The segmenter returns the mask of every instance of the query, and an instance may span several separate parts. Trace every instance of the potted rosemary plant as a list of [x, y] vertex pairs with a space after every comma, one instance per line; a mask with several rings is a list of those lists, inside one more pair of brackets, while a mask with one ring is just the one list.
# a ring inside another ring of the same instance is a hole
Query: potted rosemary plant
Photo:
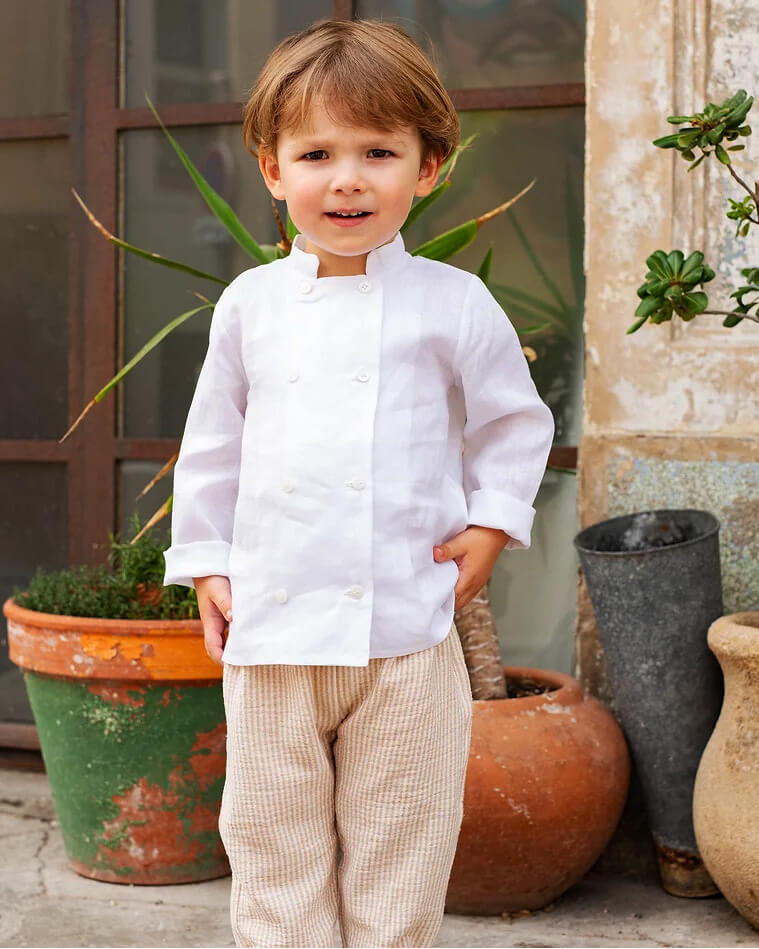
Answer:
[[109, 564], [51, 572], [38, 570], [25, 590], [15, 590], [2, 609], [7, 618], [10, 659], [22, 669], [70, 867], [83, 876], [110, 882], [148, 884], [191, 882], [226, 875], [230, 870], [217, 826], [226, 763], [226, 732], [220, 670], [205, 654], [194, 589], [162, 588], [163, 547], [134, 515], [131, 528], [141, 534], [137, 543], [124, 543], [112, 534]]

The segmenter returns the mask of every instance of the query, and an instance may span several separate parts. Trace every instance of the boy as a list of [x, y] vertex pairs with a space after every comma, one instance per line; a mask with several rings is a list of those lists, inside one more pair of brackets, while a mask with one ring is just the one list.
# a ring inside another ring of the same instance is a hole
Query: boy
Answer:
[[452, 616], [486, 583], [501, 549], [528, 547], [537, 491], [553, 435], [552, 415], [536, 393], [516, 333], [480, 279], [455, 267], [407, 254], [399, 231], [414, 197], [428, 195], [459, 138], [458, 117], [430, 62], [405, 32], [379, 21], [323, 21], [279, 44], [267, 61], [247, 102], [243, 135], [274, 198], [284, 200], [299, 232], [288, 257], [244, 272], [225, 289], [214, 310], [207, 353], [190, 409], [175, 473], [172, 533], [164, 582], [195, 585], [209, 657], [222, 663], [228, 761], [219, 827], [232, 869], [231, 917], [235, 943], [242, 946], [329, 946], [338, 919], [344, 946], [430, 946], [439, 928], [461, 820], [472, 711], [469, 678]]

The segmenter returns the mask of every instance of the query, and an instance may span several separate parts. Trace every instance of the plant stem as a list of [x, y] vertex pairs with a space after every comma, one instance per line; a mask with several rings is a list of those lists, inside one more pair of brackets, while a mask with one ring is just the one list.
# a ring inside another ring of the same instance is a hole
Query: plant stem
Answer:
[[[749, 195], [754, 201], [756, 206], [759, 207], [759, 194], [753, 192], [750, 188], [737, 174], [733, 168], [732, 164], [726, 166], [728, 170], [737, 183], [746, 190]], [[753, 223], [759, 223], [758, 221]]]

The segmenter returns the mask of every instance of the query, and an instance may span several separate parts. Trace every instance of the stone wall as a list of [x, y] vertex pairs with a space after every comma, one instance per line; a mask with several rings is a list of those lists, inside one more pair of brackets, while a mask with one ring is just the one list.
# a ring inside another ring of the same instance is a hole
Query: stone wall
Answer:
[[[580, 447], [579, 516], [582, 527], [606, 517], [655, 507], [693, 507], [711, 510], [721, 520], [721, 547], [726, 611], [759, 608], [759, 325], [746, 322], [732, 330], [723, 329], [720, 317], [702, 316], [690, 323], [647, 325], [631, 336], [624, 335], [638, 302], [636, 290], [645, 275], [645, 258], [655, 249], [703, 250], [717, 277], [706, 287], [712, 309], [730, 309], [729, 292], [741, 283], [740, 267], [759, 264], [759, 227], [745, 239], [735, 238], [735, 225], [725, 218], [729, 196], [739, 200], [745, 195], [723, 166], [709, 158], [691, 173], [676, 153], [655, 148], [650, 141], [673, 130], [665, 117], [702, 110], [707, 101], [720, 102], [741, 87], [759, 96], [759, 0], [689, 0], [628, 2], [588, 0], [585, 202], [586, 362], [583, 436]], [[603, 654], [585, 591], [581, 587], [576, 645], [578, 673], [587, 688], [614, 706], [604, 675]], [[624, 825], [606, 859], [627, 868], [652, 867], [648, 845], [635, 846]], [[752, 184], [758, 176], [759, 101], [748, 115], [756, 130], [743, 152], [733, 153], [737, 172]], [[626, 827], [639, 828], [640, 816], [627, 810]]]

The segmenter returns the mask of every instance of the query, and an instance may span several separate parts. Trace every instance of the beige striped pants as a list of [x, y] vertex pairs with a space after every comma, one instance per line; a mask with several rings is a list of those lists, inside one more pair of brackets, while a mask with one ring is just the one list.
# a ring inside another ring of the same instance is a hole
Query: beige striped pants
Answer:
[[227, 721], [227, 768], [218, 827], [232, 867], [230, 914], [236, 946], [332, 946], [337, 922], [344, 947], [432, 946], [442, 921], [446, 892], [461, 822], [472, 713], [470, 684], [458, 634], [453, 625], [446, 639], [433, 647], [404, 656], [370, 659], [367, 666], [224, 665], [223, 690]]

